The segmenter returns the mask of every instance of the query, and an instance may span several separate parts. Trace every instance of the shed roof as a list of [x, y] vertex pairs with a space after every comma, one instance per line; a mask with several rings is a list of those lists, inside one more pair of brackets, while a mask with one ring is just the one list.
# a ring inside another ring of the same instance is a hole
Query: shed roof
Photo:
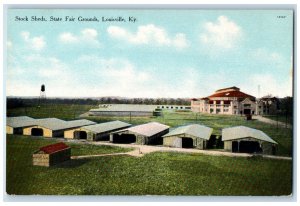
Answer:
[[106, 105], [102, 107], [101, 106], [97, 109], [92, 109], [89, 111], [98, 112], [104, 111], [113, 112], [131, 112], [135, 111], [142, 112], [153, 112], [157, 107], [157, 105], [149, 105], [131, 104], [113, 104], [109, 105]]
[[14, 128], [30, 126], [34, 125], [34, 123], [35, 119], [32, 118], [27, 116], [21, 116], [17, 117], [7, 117], [6, 122], [7, 125], [12, 127]]
[[104, 123], [97, 124], [81, 127], [84, 129], [91, 131], [95, 133], [102, 133], [112, 131], [118, 129], [120, 129], [131, 126], [132, 125], [121, 121], [113, 121]]
[[192, 125], [181, 126], [177, 128], [176, 128], [167, 134], [162, 137], [166, 137], [175, 136], [177, 135], [186, 134], [196, 137], [201, 138], [206, 140], [210, 140], [209, 139], [212, 133], [213, 129], [202, 125], [196, 124], [190, 124]]
[[77, 120], [67, 121], [67, 125], [65, 125], [69, 128], [80, 127], [89, 125], [93, 125], [97, 123], [94, 122], [89, 120], [84, 119], [81, 119]]
[[51, 154], [65, 149], [70, 148], [69, 146], [62, 142], [58, 143], [57, 143], [45, 146], [40, 148], [39, 151], [41, 151], [47, 154]]
[[222, 132], [222, 141], [227, 141], [245, 138], [250, 137], [260, 140], [276, 144], [278, 143], [276, 142], [263, 132], [259, 130], [243, 126], [235, 126], [237, 127], [232, 127], [223, 129]]
[[65, 129], [79, 127], [93, 124], [97, 124], [95, 122], [84, 119], [79, 120], [65, 121], [60, 119], [54, 118], [46, 118], [42, 119], [36, 119], [35, 125], [41, 126], [52, 130], [61, 130]]
[[42, 119], [36, 119], [35, 121], [35, 125], [40, 126], [53, 130], [58, 130], [65, 129], [67, 125], [67, 121], [65, 121], [60, 119], [54, 118], [44, 118]]
[[116, 132], [128, 131], [134, 133], [144, 136], [150, 137], [163, 131], [170, 128], [169, 127], [169, 126], [162, 124], [161, 124], [157, 122], [150, 122], [145, 124], [139, 125], [122, 130]]

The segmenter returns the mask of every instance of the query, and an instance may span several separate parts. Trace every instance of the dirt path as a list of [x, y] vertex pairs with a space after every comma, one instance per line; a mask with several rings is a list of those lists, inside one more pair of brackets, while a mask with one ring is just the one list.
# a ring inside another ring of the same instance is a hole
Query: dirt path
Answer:
[[257, 119], [259, 121], [263, 122], [277, 126], [277, 123], [279, 127], [286, 128], [290, 128], [288, 129], [292, 128], [292, 125], [284, 123], [285, 122], [279, 122], [278, 120], [278, 122], [274, 120], [273, 120], [260, 116], [256, 115], [258, 116], [254, 116], [253, 119]]
[[[107, 142], [87, 142], [89, 143], [87, 144], [116, 146], [124, 148], [131, 148], [135, 150], [129, 152], [123, 153], [118, 153], [104, 154], [94, 155], [76, 156], [72, 156], [73, 159], [87, 158], [94, 157], [106, 156], [123, 155], [128, 155], [136, 157], [141, 157], [145, 155], [146, 154], [153, 152], [172, 152], [191, 153], [195, 153], [208, 155], [217, 156], [239, 157], [251, 157], [255, 155], [244, 153], [234, 153], [221, 150], [220, 151], [212, 150], [204, 150], [192, 149], [178, 148], [174, 148], [159, 146], [140, 145], [130, 144], [115, 144]], [[269, 155], [263, 155], [264, 158], [277, 159], [288, 160], [292, 160], [292, 158], [290, 157], [275, 156]]]

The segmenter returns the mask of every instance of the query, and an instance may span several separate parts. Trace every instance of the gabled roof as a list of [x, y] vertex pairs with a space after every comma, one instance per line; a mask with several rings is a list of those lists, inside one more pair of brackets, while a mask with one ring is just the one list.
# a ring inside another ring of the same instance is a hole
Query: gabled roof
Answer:
[[6, 121], [6, 125], [14, 128], [30, 126], [33, 126], [34, 124], [35, 119], [32, 118], [27, 116], [20, 116], [18, 117], [7, 117]]
[[144, 136], [149, 137], [150, 137], [159, 133], [166, 130], [167, 129], [169, 129], [169, 126], [162, 124], [161, 124], [157, 122], [150, 122], [145, 124], [139, 125], [125, 129], [115, 132], [116, 133], [124, 132], [125, 131], [129, 131], [129, 132]]
[[47, 128], [53, 130], [58, 130], [65, 129], [66, 127], [67, 122], [63, 120], [55, 118], [45, 118], [41, 119], [37, 119], [36, 118], [35, 125]]
[[222, 141], [235, 140], [249, 137], [268, 142], [276, 144], [278, 143], [276, 142], [263, 132], [259, 130], [243, 126], [235, 126], [237, 127], [232, 127], [223, 129], [222, 132]]
[[79, 120], [65, 121], [60, 119], [54, 118], [46, 118], [42, 119], [36, 119], [35, 125], [40, 126], [47, 128], [51, 130], [61, 130], [71, 128], [79, 127], [88, 125], [92, 124], [96, 124], [96, 123], [85, 119]]
[[96, 133], [102, 133], [124, 128], [129, 127], [132, 125], [121, 121], [112, 121], [110, 122], [103, 123], [91, 125], [82, 127], [82, 128], [90, 131]]
[[235, 90], [239, 91], [241, 89], [235, 86], [232, 87], [224, 88], [216, 90], [216, 92], [220, 92], [224, 90]]
[[240, 91], [226, 91], [224, 92], [216, 93], [212, 95], [211, 95], [207, 98], [220, 97], [231, 97], [244, 98], [248, 98], [246, 97], [253, 99], [255, 99], [255, 97], [248, 94], [244, 93]]
[[92, 125], [96, 124], [95, 122], [88, 120], [84, 119], [81, 119], [77, 120], [67, 121], [67, 127], [71, 128], [80, 127], [88, 125]]
[[47, 154], [51, 154], [65, 149], [70, 148], [69, 146], [62, 142], [54, 144], [53, 144], [46, 146], [40, 148], [39, 151], [41, 151]]
[[192, 125], [182, 126], [177, 128], [173, 130], [167, 134], [162, 137], [166, 137], [175, 136], [177, 135], [186, 134], [196, 137], [201, 138], [206, 140], [210, 140], [209, 139], [212, 133], [213, 129], [202, 125], [196, 124], [190, 124]]

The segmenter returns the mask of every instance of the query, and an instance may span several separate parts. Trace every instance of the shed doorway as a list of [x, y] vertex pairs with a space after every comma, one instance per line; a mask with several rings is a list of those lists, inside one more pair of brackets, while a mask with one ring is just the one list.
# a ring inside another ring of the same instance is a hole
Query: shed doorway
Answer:
[[193, 148], [193, 139], [191, 138], [182, 138], [182, 148]]
[[77, 139], [87, 139], [87, 133], [84, 131], [74, 131], [74, 138]]
[[261, 153], [262, 151], [262, 150], [260, 146], [259, 142], [255, 141], [240, 141], [239, 150], [239, 152], [246, 153]]
[[117, 143], [128, 144], [136, 142], [136, 136], [133, 134], [124, 134], [118, 135], [120, 134], [114, 134], [113, 139], [113, 143]]
[[34, 136], [43, 136], [43, 129], [39, 128], [32, 128], [31, 131], [31, 135]]
[[262, 153], [262, 148], [260, 146], [259, 142], [255, 141], [240, 141], [238, 144], [238, 141], [233, 141], [232, 144], [232, 152], [249, 153]]

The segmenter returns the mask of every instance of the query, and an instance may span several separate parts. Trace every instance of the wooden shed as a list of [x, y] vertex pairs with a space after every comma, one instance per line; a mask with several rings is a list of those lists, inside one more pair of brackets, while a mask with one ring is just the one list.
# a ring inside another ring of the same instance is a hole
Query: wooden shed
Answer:
[[132, 125], [121, 121], [111, 121], [111, 122], [89, 125], [74, 129], [65, 131], [65, 135], [64, 137], [68, 139], [86, 139], [92, 141], [97, 141], [101, 140], [104, 141], [108, 141], [109, 139], [110, 132], [113, 132], [118, 130], [127, 128], [131, 126]]
[[27, 127], [32, 126], [35, 124], [35, 119], [32, 118], [27, 116], [20, 116], [18, 117], [7, 117], [6, 120], [6, 133], [9, 134], [18, 134], [22, 135], [23, 133], [23, 129]]
[[52, 166], [65, 161], [70, 160], [71, 154], [71, 148], [67, 145], [61, 142], [59, 143], [58, 143], [50, 145], [43, 147], [41, 147], [38, 151], [34, 152], [33, 157], [33, 165], [41, 166], [45, 166], [47, 167]]
[[97, 123], [87, 120], [83, 120], [85, 119], [79, 120], [65, 121], [60, 119], [54, 118], [45, 118], [43, 119], [36, 119], [35, 121], [35, 125], [23, 129], [24, 136], [25, 135], [39, 136], [48, 137], [64, 137], [64, 131], [69, 130], [67, 129], [77, 128], [83, 126], [92, 124], [96, 124]]
[[139, 125], [125, 129], [110, 133], [110, 142], [117, 143], [134, 143], [142, 145], [151, 144], [153, 145], [162, 144], [162, 136], [167, 133], [169, 132], [169, 126], [155, 122], [152, 122], [140, 125]]
[[209, 140], [212, 133], [213, 129], [202, 125], [196, 124], [193, 124], [189, 125], [183, 126], [176, 128], [167, 134], [163, 136], [163, 145], [165, 146], [181, 148], [189, 148], [206, 149], [207, 141]]
[[243, 126], [235, 126], [237, 127], [232, 127], [223, 129], [222, 132], [222, 141], [224, 141], [224, 149], [228, 151], [234, 152], [249, 153], [267, 154], [271, 155], [276, 153], [276, 148], [277, 142], [276, 142], [271, 138], [263, 132], [259, 130]]

